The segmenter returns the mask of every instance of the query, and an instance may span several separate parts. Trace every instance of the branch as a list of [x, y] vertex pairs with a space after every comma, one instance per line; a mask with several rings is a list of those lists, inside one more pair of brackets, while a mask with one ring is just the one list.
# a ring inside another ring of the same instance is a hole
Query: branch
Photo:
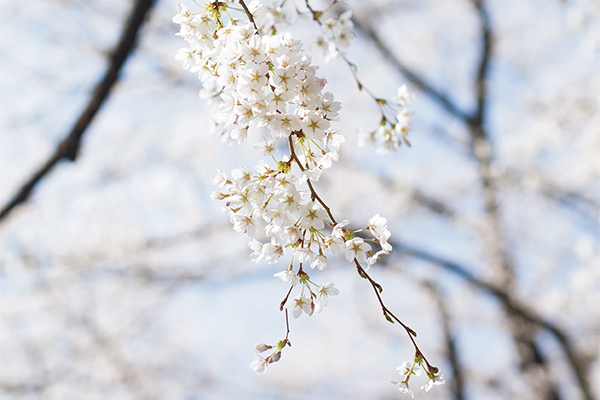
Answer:
[[[485, 109], [487, 104], [487, 96], [486, 83], [489, 72], [490, 61], [491, 57], [492, 37], [492, 33], [488, 15], [482, 0], [474, 0], [475, 5], [481, 22], [481, 36], [482, 42], [481, 57], [477, 71], [475, 83], [475, 89], [477, 101], [477, 108], [474, 114], [470, 119], [471, 126], [483, 126]], [[480, 134], [485, 135], [482, 129]]]
[[446, 305], [438, 287], [431, 281], [425, 281], [424, 283], [425, 287], [431, 291], [436, 300], [437, 306], [441, 316], [447, 353], [453, 373], [452, 388], [455, 400], [463, 400], [466, 398], [465, 391], [463, 368], [458, 357], [458, 351], [456, 347], [456, 340], [452, 333], [450, 317]]
[[239, 0], [239, 2], [248, 18], [253, 25], [255, 29], [256, 34], [259, 34], [259, 30], [255, 22], [254, 18], [252, 14], [245, 3], [244, 0]]
[[54, 167], [63, 158], [74, 162], [78, 155], [83, 135], [96, 114], [107, 98], [111, 89], [117, 81], [119, 72], [127, 58], [131, 53], [136, 43], [137, 34], [147, 14], [151, 10], [155, 0], [137, 0], [118, 45], [111, 58], [111, 63], [103, 79], [97, 86], [86, 108], [80, 116], [69, 134], [60, 144], [54, 153], [39, 170], [34, 173], [8, 204], [4, 206], [0, 212], [0, 221], [4, 219], [15, 207], [27, 200], [33, 189]]
[[520, 304], [510, 295], [504, 290], [496, 286], [486, 282], [478, 278], [464, 267], [458, 264], [418, 249], [407, 246], [397, 243], [391, 243], [395, 250], [406, 255], [437, 265], [454, 274], [462, 278], [474, 286], [493, 296], [500, 302], [507, 312], [517, 315], [526, 321], [538, 327], [547, 331], [556, 339], [566, 356], [568, 362], [575, 375], [581, 389], [586, 400], [592, 400], [591, 387], [587, 377], [588, 375], [587, 367], [576, 353], [570, 337], [560, 328], [551, 322], [541, 317], [534, 311]]
[[384, 58], [413, 84], [431, 98], [438, 103], [451, 114], [462, 121], [468, 123], [469, 117], [462, 111], [458, 107], [453, 101], [427, 83], [423, 78], [400, 62], [387, 45], [382, 40], [372, 26], [366, 24], [364, 21], [353, 18], [353, 22], [358, 31], [372, 41], [382, 54]]

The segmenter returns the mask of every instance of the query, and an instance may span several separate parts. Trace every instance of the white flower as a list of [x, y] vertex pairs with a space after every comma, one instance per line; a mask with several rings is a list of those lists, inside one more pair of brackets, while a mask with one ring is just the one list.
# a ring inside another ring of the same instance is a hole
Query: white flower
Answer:
[[257, 359], [250, 364], [250, 368], [251, 368], [256, 371], [257, 375], [260, 375], [265, 373], [267, 368], [267, 361], [262, 357], [256, 354], [254, 354], [255, 358]]
[[335, 129], [329, 128], [325, 133], [324, 143], [325, 143], [331, 151], [339, 152], [341, 149], [341, 147], [345, 140], [344, 136], [338, 133], [340, 131]]
[[247, 61], [256, 63], [260, 63], [265, 61], [266, 55], [263, 47], [261, 38], [257, 35], [253, 35], [249, 40], [247, 44], [240, 44], [240, 48], [241, 58]]
[[246, 141], [248, 133], [248, 126], [244, 126], [246, 127], [231, 130], [230, 132], [230, 136], [232, 140], [236, 140], [239, 144], [243, 143]]
[[396, 370], [399, 374], [404, 375], [411, 375], [420, 376], [422, 371], [421, 367], [417, 366], [419, 365], [414, 365], [408, 362], [403, 362], [403, 364], [402, 365], [397, 367]]
[[297, 258], [298, 262], [302, 263], [307, 262], [311, 263], [315, 255], [314, 254], [309, 248], [305, 248], [303, 247], [301, 248], [297, 248], [294, 252], [294, 254]]
[[243, 215], [235, 215], [235, 214], [231, 216], [231, 220], [234, 225], [234, 230], [238, 232], [242, 232], [247, 234], [248, 236], [253, 237], [256, 231], [256, 222], [251, 217]]
[[288, 137], [292, 131], [296, 131], [301, 129], [301, 123], [299, 118], [294, 114], [285, 113], [287, 114], [278, 114], [273, 118], [271, 122], [270, 127], [272, 131], [280, 136], [284, 137]]
[[349, 220], [344, 220], [333, 227], [332, 236], [337, 237], [335, 238], [343, 239], [344, 235], [344, 231], [343, 228], [349, 224]]
[[304, 183], [309, 180], [316, 181], [318, 181], [323, 171], [324, 170], [317, 168], [313, 168], [315, 169], [307, 169], [301, 173], [300, 178], [300, 182]]
[[366, 252], [370, 250], [372, 247], [361, 238], [356, 237], [352, 239], [345, 242], [346, 250], [345, 256], [348, 261], [351, 262], [355, 259], [360, 263], [362, 263], [366, 261], [367, 256]]
[[262, 90], [262, 88], [267, 82], [267, 77], [268, 67], [266, 63], [262, 63], [258, 64], [253, 62], [248, 62], [244, 67], [243, 72], [239, 76], [238, 84], [241, 86], [244, 85], [258, 90]]
[[225, 186], [226, 182], [227, 182], [227, 178], [224, 171], [220, 170], [216, 170], [217, 174], [212, 178], [212, 183], [214, 186], [221, 187]]
[[180, 3], [178, 4], [177, 5], [177, 9], [178, 13], [173, 17], [172, 21], [177, 24], [185, 24], [189, 23], [192, 17], [192, 15], [190, 11], [184, 4]]
[[315, 113], [310, 113], [302, 119], [302, 128], [304, 133], [312, 138], [319, 140], [323, 139], [325, 135], [325, 130], [330, 127], [330, 122], [327, 120], [322, 118], [319, 114]]
[[407, 107], [408, 106], [413, 102], [415, 98], [415, 94], [409, 92], [407, 87], [404, 83], [404, 85], [400, 86], [397, 91], [397, 96], [396, 98], [401, 106], [403, 107]]
[[274, 238], [271, 238], [271, 243], [263, 244], [263, 251], [267, 256], [267, 263], [275, 263], [281, 256], [285, 254], [285, 247]]
[[325, 246], [333, 253], [333, 255], [337, 257], [341, 252], [344, 247], [344, 243], [342, 239], [335, 237], [331, 236], [333, 237], [327, 237], [324, 241]]
[[379, 261], [379, 257], [384, 254], [388, 254], [390, 253], [384, 250], [381, 250], [377, 252], [371, 257], [370, 257], [366, 260], [367, 264], [367, 269], [372, 265], [373, 265]]
[[281, 191], [277, 199], [279, 203], [277, 210], [280, 212], [288, 211], [289, 212], [294, 212], [298, 209], [299, 203], [301, 199], [300, 193], [294, 188], [292, 189], [288, 189]]
[[335, 120], [338, 116], [338, 112], [341, 108], [341, 102], [334, 101], [334, 97], [332, 93], [328, 92], [322, 95], [321, 101], [320, 108], [323, 113], [324, 113], [324, 117], [330, 120]]
[[303, 311], [310, 316], [313, 312], [315, 307], [311, 297], [308, 295], [300, 295], [295, 297], [290, 301], [286, 304], [286, 308], [291, 311], [292, 317], [296, 319], [299, 318]]
[[233, 179], [235, 179], [234, 184], [236, 187], [240, 188], [244, 188], [245, 186], [251, 182], [252, 177], [252, 173], [245, 167], [240, 167], [240, 168], [232, 170], [231, 174]]
[[300, 238], [302, 236], [301, 231], [298, 227], [292, 226], [288, 226], [284, 228], [283, 229], [281, 233], [281, 234], [283, 238], [286, 238], [289, 243], [293, 243], [297, 242]]
[[293, 286], [294, 286], [299, 283], [299, 279], [297, 275], [297, 274], [290, 270], [285, 270], [274, 274], [274, 277], [277, 277], [280, 281], [284, 282], [288, 282]]
[[369, 220], [369, 229], [373, 235], [377, 238], [384, 237], [388, 238], [391, 234], [387, 229], [387, 219], [379, 215], [381, 214], [377, 214]]
[[441, 373], [440, 375], [428, 374], [429, 378], [429, 379], [421, 388], [421, 389], [426, 391], [427, 392], [435, 385], [440, 385], [445, 384], [445, 380], [443, 376], [445, 374]]
[[319, 255], [314, 258], [314, 259], [310, 265], [313, 270], [316, 266], [319, 270], [325, 270], [323, 269], [329, 268], [330, 264], [327, 258], [323, 255]]
[[391, 381], [393, 384], [398, 385], [398, 390], [399, 388], [400, 392], [409, 394], [413, 399], [414, 397], [414, 395], [412, 391], [408, 385], [408, 382], [404, 381]]
[[248, 246], [253, 252], [250, 256], [252, 262], [258, 262], [262, 259], [265, 254], [262, 252], [263, 244], [257, 240], [253, 239], [248, 245]]
[[179, 61], [182, 61], [184, 69], [186, 70], [194, 68], [198, 63], [198, 59], [197, 52], [189, 48], [182, 48], [177, 51], [175, 58]]
[[280, 173], [275, 178], [277, 183], [276, 184], [278, 188], [281, 188], [285, 190], [295, 190], [296, 188], [294, 183], [297, 179], [296, 176], [292, 174]]
[[338, 295], [340, 291], [334, 287], [334, 283], [330, 282], [325, 285], [322, 285], [317, 289], [316, 312], [320, 312], [325, 307], [329, 305], [329, 296]]
[[324, 221], [328, 216], [326, 211], [320, 206], [313, 202], [312, 204], [302, 205], [299, 207], [300, 211], [300, 223], [303, 229], [307, 229], [312, 228], [319, 230], [323, 229], [324, 225]]
[[263, 141], [258, 143], [254, 144], [254, 149], [258, 151], [262, 156], [268, 156], [273, 155], [278, 152], [277, 146], [278, 140], [277, 138], [273, 138], [267, 135], [263, 135]]

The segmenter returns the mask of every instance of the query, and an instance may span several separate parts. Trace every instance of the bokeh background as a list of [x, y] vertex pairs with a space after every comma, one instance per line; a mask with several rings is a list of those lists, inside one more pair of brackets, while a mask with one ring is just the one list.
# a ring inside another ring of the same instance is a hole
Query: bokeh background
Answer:
[[[366, 2], [350, 0], [328, 11], [333, 17], [345, 9], [353, 9], [356, 37], [347, 53], [362, 83], [378, 97], [391, 99], [405, 82], [417, 95], [411, 145], [382, 157], [368, 147], [358, 147], [360, 133], [376, 129], [381, 115], [373, 99], [359, 90], [347, 64], [339, 58], [326, 63], [315, 43], [319, 27], [302, 15], [290, 29], [301, 40], [343, 108], [338, 126], [347, 135], [340, 160], [317, 188], [337, 216], [361, 227], [377, 212], [387, 217], [396, 251], [370, 272], [384, 287], [383, 297], [390, 309], [417, 332], [419, 345], [430, 361], [445, 371], [447, 384], [422, 393], [418, 377], [412, 387], [420, 399], [593, 399], [600, 391], [598, 355], [600, 335], [599, 294], [600, 39], [599, 2], [591, 0], [381, 0]], [[291, 321], [291, 343], [280, 361], [259, 377], [249, 368], [254, 344], [275, 342], [285, 336], [285, 320], [278, 307], [288, 288], [271, 276], [283, 266], [250, 263], [246, 237], [233, 231], [218, 202], [210, 201], [213, 172], [257, 163], [251, 144], [228, 146], [211, 132], [210, 110], [198, 96], [200, 81], [173, 58], [183, 43], [172, 20], [178, 1], [157, 0], [108, 98], [86, 131], [75, 163], [63, 159], [35, 186], [31, 196], [0, 221], [0, 397], [8, 399], [386, 399], [404, 397], [390, 381], [401, 379], [394, 368], [412, 357], [413, 349], [403, 329], [384, 320], [371, 288], [344, 259], [316, 276], [320, 282], [334, 281], [341, 292], [322, 313]], [[135, 1], [35, 0], [24, 2], [0, 0], [0, 206], [8, 204], [27, 180], [52, 156], [88, 104], [111, 59]], [[329, 3], [311, 0], [314, 9], [324, 9]]]

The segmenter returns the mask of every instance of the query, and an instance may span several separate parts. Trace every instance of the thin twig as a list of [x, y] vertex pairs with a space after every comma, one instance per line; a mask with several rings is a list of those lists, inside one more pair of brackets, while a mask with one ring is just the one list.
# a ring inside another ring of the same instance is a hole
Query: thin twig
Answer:
[[[421, 356], [427, 365], [429, 370], [437, 369], [430, 364], [424, 355], [420, 350], [414, 338], [417, 334], [416, 332], [404, 323], [397, 317], [386, 307], [380, 294], [383, 290], [382, 286], [375, 281], [371, 277], [361, 265], [355, 257], [354, 262], [356, 266], [358, 274], [363, 278], [368, 280], [372, 287], [375, 293], [382, 310], [384, 317], [391, 322], [396, 321], [405, 329], [415, 349], [415, 354]], [[294, 135], [300, 136], [301, 132], [289, 134], [288, 141], [290, 152], [290, 157], [293, 162], [297, 164], [301, 171], [305, 171], [306, 169], [301, 163], [296, 153], [293, 138]], [[327, 212], [333, 224], [337, 226], [337, 223], [326, 203], [318, 196], [311, 183], [310, 179], [306, 179], [310, 189], [312, 198], [317, 199]], [[345, 243], [347, 239], [343, 239]]]
[[413, 247], [406, 246], [397, 242], [390, 242], [396, 251], [415, 258], [437, 265], [454, 274], [462, 278], [474, 286], [495, 297], [503, 306], [509, 312], [518, 315], [524, 320], [547, 331], [556, 339], [563, 351], [575, 375], [584, 395], [585, 399], [592, 400], [591, 392], [587, 376], [587, 366], [576, 353], [572, 340], [569, 335], [556, 325], [540, 316], [534, 311], [521, 304], [502, 288], [492, 284], [488, 283], [477, 277], [466, 268], [454, 262]]
[[249, 10], [244, 1], [243, 0], [239, 0], [240, 3], [246, 14], [253, 25], [257, 34], [259, 33], [259, 30], [256, 24], [252, 14]]

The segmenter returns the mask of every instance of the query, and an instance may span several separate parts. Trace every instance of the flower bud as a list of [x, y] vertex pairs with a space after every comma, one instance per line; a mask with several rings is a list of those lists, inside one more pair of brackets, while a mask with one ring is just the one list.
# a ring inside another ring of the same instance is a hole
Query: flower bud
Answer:
[[258, 353], [261, 353], [273, 347], [271, 346], [263, 343], [255, 346], [254, 351]]
[[279, 361], [281, 357], [281, 351], [277, 351], [277, 352], [273, 354], [273, 355], [268, 358], [269, 362], [269, 363], [273, 363]]
[[211, 195], [211, 199], [214, 200], [221, 200], [227, 197], [227, 196], [220, 192], [216, 191], [214, 191]]

